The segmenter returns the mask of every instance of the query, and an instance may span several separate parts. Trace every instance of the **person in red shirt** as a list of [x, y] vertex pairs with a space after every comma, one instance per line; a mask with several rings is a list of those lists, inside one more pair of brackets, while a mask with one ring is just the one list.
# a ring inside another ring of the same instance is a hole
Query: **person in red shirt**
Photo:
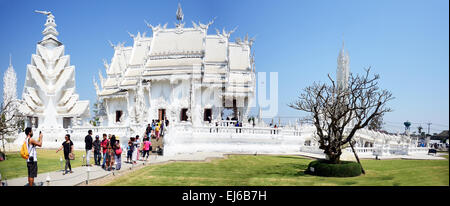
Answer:
[[107, 135], [105, 134], [103, 134], [103, 139], [101, 143], [102, 152], [103, 156], [103, 159], [102, 168], [105, 168], [106, 158], [105, 159], [106, 155], [107, 147], [109, 140], [108, 142]]

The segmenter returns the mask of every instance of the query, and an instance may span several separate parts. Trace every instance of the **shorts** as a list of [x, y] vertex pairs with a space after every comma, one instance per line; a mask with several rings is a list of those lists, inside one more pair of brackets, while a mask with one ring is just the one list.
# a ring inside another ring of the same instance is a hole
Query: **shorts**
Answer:
[[37, 171], [38, 169], [37, 162], [36, 162], [32, 161], [34, 162], [27, 162], [28, 176], [28, 177], [32, 178], [37, 177]]

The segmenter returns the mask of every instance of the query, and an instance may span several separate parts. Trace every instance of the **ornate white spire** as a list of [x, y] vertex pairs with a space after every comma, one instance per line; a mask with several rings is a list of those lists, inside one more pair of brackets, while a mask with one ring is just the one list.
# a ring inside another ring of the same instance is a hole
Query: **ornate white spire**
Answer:
[[179, 27], [183, 27], [184, 25], [183, 21], [182, 23], [184, 16], [180, 3], [178, 3], [178, 8], [176, 14], [176, 19], [178, 20], [178, 24], [176, 24], [177, 29]]
[[48, 42], [45, 40], [55, 40], [58, 45], [62, 44], [58, 41], [57, 37], [59, 34], [57, 30], [56, 31], [56, 26], [55, 22], [54, 17], [51, 12], [45, 11], [41, 11], [35, 10], [36, 13], [40, 13], [46, 15], [47, 15], [47, 19], [45, 25], [44, 23], [45, 28], [42, 33], [44, 36], [41, 42], [45, 43], [44, 44]]
[[349, 64], [349, 57], [348, 52], [345, 51], [345, 42], [343, 41], [342, 49], [340, 50], [339, 55], [337, 61], [337, 81], [338, 87], [343, 88], [347, 88], [348, 84], [349, 75], [350, 71]]
[[176, 17], [179, 22], [183, 21], [184, 16], [180, 3], [178, 3], [178, 8], [176, 13]]
[[89, 117], [89, 101], [80, 101], [79, 96], [75, 91], [75, 66], [70, 65], [70, 56], [64, 54], [65, 46], [55, 38], [58, 34], [55, 28], [54, 16], [50, 12], [44, 11], [34, 11], [48, 16], [43, 33], [44, 39], [37, 44], [36, 53], [31, 55], [31, 63], [27, 65], [27, 69], [22, 99], [19, 109], [22, 114], [39, 118], [39, 127], [48, 129], [55, 128], [63, 128], [63, 117], [75, 119]]
[[17, 80], [16, 73], [12, 65], [11, 54], [10, 55], [10, 61], [8, 69], [5, 71], [3, 81], [4, 85], [3, 86], [3, 103], [17, 99], [17, 91], [16, 93], [17, 87]]

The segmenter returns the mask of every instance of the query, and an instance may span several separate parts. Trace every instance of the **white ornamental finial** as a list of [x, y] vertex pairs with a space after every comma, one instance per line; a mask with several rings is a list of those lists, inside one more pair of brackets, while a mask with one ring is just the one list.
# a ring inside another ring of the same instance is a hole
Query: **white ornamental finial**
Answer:
[[180, 3], [178, 3], [178, 8], [176, 13], [176, 17], [179, 22], [181, 23], [182, 20], [183, 22], [184, 15], [182, 11], [182, 9]]
[[43, 40], [49, 39], [50, 38], [54, 38], [52, 39], [57, 40], [57, 38], [56, 38], [59, 34], [55, 27], [56, 27], [54, 17], [51, 12], [47, 11], [41, 11], [35, 10], [36, 13], [40, 13], [48, 16], [45, 24], [45, 28], [43, 32], [42, 33], [44, 36]]

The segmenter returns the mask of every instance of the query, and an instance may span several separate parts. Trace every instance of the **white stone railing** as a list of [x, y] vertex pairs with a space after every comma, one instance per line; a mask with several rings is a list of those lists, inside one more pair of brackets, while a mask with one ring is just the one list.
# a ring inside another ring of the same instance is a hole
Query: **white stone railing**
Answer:
[[[373, 154], [373, 153], [376, 149], [373, 147], [354, 147], [355, 150], [358, 154], [363, 153], [368, 153]], [[352, 153], [353, 152], [351, 148], [352, 147], [347, 147], [346, 149], [347, 151]]]
[[[289, 136], [300, 136], [301, 133], [300, 130], [287, 129], [281, 128], [259, 127], [244, 127], [210, 126], [197, 126], [199, 127], [194, 127], [192, 128], [192, 132], [197, 133], [221, 133], [234, 134], [263, 135], [273, 135], [280, 136], [284, 135]], [[188, 131], [188, 128], [184, 130]]]
[[87, 135], [88, 130], [92, 130], [93, 134], [101, 134], [105, 133], [107, 134], [122, 133], [126, 133], [130, 131], [130, 128], [126, 126], [117, 126], [109, 127], [103, 126], [99, 126], [97, 127], [79, 127], [69, 128], [65, 129], [67, 133], [71, 134], [72, 133], [84, 133]]
[[[219, 121], [217, 122], [218, 126], [225, 127], [234, 127], [236, 125], [237, 121], [233, 120], [221, 120], [223, 121]], [[214, 124], [215, 126], [215, 123], [211, 123]]]

